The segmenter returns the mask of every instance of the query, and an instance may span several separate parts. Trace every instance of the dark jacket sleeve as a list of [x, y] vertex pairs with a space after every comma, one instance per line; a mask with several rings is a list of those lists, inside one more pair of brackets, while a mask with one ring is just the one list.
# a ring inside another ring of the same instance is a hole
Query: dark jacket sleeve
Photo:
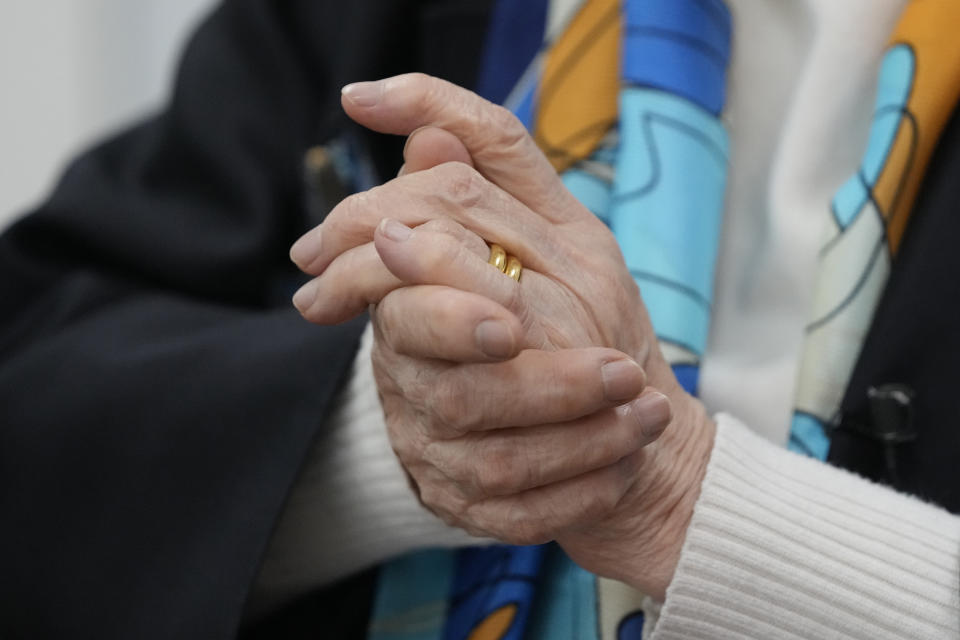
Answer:
[[[48, 201], [0, 236], [0, 638], [229, 638], [236, 634], [244, 601], [283, 501], [340, 380], [353, 357], [363, 321], [325, 329], [307, 324], [288, 301], [299, 279], [287, 258], [288, 245], [309, 226], [303, 203], [301, 162], [305, 149], [346, 129], [337, 91], [344, 82], [407, 70], [412, 66], [404, 2], [240, 0], [222, 5], [203, 25], [186, 50], [170, 106], [156, 118], [105, 143], [72, 164]], [[400, 157], [394, 142], [368, 141], [385, 170]]]

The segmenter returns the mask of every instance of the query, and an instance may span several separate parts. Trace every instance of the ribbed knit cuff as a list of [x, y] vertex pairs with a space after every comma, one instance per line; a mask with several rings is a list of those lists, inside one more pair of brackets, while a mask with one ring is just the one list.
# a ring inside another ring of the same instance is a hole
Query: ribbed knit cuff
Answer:
[[400, 464], [391, 448], [373, 376], [371, 363], [372, 333], [368, 325], [347, 383], [340, 394], [289, 498], [265, 559], [254, 595], [264, 601], [266, 607], [411, 550], [435, 547], [488, 543], [445, 524], [421, 505], [411, 489]]
[[847, 638], [868, 640], [914, 638], [944, 639], [960, 637], [960, 519], [940, 509], [872, 483], [850, 473], [789, 452], [760, 438], [729, 416], [720, 415], [715, 445], [678, 565], [651, 640], [744, 638], [769, 639]]

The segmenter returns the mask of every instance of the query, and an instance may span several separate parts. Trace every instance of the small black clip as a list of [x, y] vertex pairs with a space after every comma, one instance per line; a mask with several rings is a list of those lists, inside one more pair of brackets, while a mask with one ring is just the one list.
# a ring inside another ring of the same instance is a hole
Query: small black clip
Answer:
[[883, 442], [893, 444], [915, 441], [917, 437], [913, 422], [913, 402], [916, 395], [912, 388], [904, 384], [894, 383], [868, 387], [867, 392], [871, 416], [871, 429], [873, 436]]
[[886, 466], [890, 478], [895, 485], [899, 483], [896, 465], [896, 445], [915, 441], [918, 435], [914, 427], [913, 412], [913, 403], [916, 395], [913, 389], [905, 384], [893, 383], [868, 387], [867, 393], [871, 418], [867, 434], [884, 444]]

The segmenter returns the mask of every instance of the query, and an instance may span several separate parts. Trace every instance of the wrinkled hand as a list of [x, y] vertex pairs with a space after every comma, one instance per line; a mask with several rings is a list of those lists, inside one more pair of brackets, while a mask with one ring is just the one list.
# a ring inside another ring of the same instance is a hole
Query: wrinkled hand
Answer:
[[[568, 191], [512, 113], [470, 93], [428, 77], [410, 75], [387, 81], [378, 87], [391, 87], [378, 104], [360, 108], [345, 98], [347, 112], [363, 124], [385, 131], [406, 134], [427, 124], [450, 133], [446, 152], [460, 162], [442, 162], [443, 154], [434, 152], [433, 167], [410, 171], [387, 184], [347, 198], [331, 212], [326, 221], [293, 248], [292, 257], [308, 273], [320, 276], [304, 289], [296, 302], [308, 320], [324, 323], [337, 322], [363, 311], [401, 283], [386, 274], [376, 248], [370, 242], [376, 228], [386, 216], [411, 227], [441, 220], [456, 222], [479, 236], [471, 252], [463, 251], [462, 236], [449, 224], [443, 230], [455, 237], [452, 242], [438, 236], [417, 245], [424, 255], [420, 263], [399, 265], [421, 270], [396, 274], [405, 283], [444, 285], [470, 291], [479, 290], [515, 314], [523, 323], [526, 347], [548, 349], [602, 344], [623, 351], [643, 364], [656, 352], [639, 292], [608, 229]], [[506, 283], [486, 266], [487, 250], [483, 241], [501, 244], [524, 262], [524, 287]], [[427, 134], [437, 146], [438, 130], [416, 131], [408, 144], [428, 146], [422, 139]], [[340, 286], [349, 279], [353, 286]]]
[[[456, 87], [422, 76], [404, 76], [348, 92], [343, 104], [353, 119], [378, 130], [412, 135], [405, 150], [406, 170], [389, 184], [345, 200], [322, 225], [295, 244], [290, 255], [307, 272], [318, 276], [297, 295], [296, 304], [311, 321], [336, 323], [377, 302], [375, 368], [392, 443], [426, 504], [447, 521], [475, 533], [521, 544], [557, 539], [578, 563], [600, 574], [619, 578], [661, 598], [673, 570], [711, 443], [712, 427], [699, 405], [680, 390], [658, 350], [637, 290], [607, 229], [569, 193], [512, 115]], [[501, 244], [525, 262], [521, 284], [486, 265], [488, 249], [483, 239]], [[670, 419], [670, 405], [660, 393], [643, 390], [645, 374], [625, 353], [642, 363], [654, 384], [673, 400], [675, 426], [652, 445]]]

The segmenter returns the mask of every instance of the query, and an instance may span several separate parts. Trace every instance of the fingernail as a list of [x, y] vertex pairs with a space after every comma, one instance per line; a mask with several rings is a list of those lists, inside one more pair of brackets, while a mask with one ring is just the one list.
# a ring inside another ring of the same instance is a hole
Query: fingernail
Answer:
[[617, 360], [603, 365], [601, 369], [602, 379], [605, 395], [608, 400], [613, 402], [627, 400], [633, 398], [642, 390], [645, 380], [644, 374], [640, 366], [632, 360]]
[[314, 281], [310, 281], [302, 286], [294, 295], [292, 300], [293, 304], [301, 314], [303, 313], [312, 305], [316, 298], [316, 285]]
[[383, 93], [383, 83], [380, 81], [373, 81], [369, 82], [361, 82], [349, 84], [343, 87], [341, 91], [344, 96], [357, 106], [364, 107], [371, 107], [377, 104], [380, 100]]
[[650, 392], [643, 395], [630, 405], [633, 413], [640, 425], [641, 431], [645, 436], [652, 438], [657, 436], [664, 430], [671, 420], [672, 413], [670, 400], [661, 392]]
[[513, 336], [507, 324], [499, 320], [485, 320], [479, 324], [475, 330], [475, 340], [480, 350], [486, 355], [492, 358], [506, 358], [513, 354], [515, 346]]
[[399, 243], [405, 241], [410, 237], [412, 230], [405, 225], [395, 220], [389, 219], [384, 219], [380, 224], [381, 233], [389, 239]]
[[322, 233], [319, 226], [300, 237], [291, 247], [289, 255], [292, 262], [301, 268], [305, 268], [317, 258], [320, 254], [322, 243]]

